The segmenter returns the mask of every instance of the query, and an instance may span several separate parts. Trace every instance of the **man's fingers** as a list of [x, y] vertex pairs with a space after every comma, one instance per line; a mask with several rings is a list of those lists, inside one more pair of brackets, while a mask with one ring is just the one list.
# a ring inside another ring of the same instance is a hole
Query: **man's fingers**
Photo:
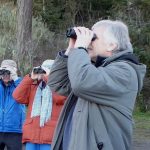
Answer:
[[80, 28], [74, 27], [75, 32], [78, 38], [80, 36], [81, 32], [79, 29]]

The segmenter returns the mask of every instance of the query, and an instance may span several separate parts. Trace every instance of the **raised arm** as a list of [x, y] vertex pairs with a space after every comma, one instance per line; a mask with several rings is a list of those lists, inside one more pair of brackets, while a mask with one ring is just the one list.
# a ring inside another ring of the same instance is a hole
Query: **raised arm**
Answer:
[[17, 86], [13, 93], [13, 96], [16, 101], [23, 104], [28, 104], [29, 102], [29, 98], [32, 82], [33, 84], [33, 80], [28, 76], [30, 75], [26, 75], [19, 85]]
[[[68, 60], [68, 71], [69, 77], [71, 84], [72, 89], [75, 94], [76, 95], [82, 99], [90, 101], [94, 103], [105, 104], [110, 103], [108, 102], [112, 101], [110, 96], [107, 95], [111, 95], [114, 97], [120, 96], [125, 93], [129, 92], [132, 90], [136, 92], [137, 92], [138, 88], [137, 77], [135, 70], [128, 64], [124, 62], [119, 62], [113, 63], [105, 67], [100, 67], [96, 68], [93, 64], [92, 66], [90, 59], [88, 55], [84, 50], [80, 49], [73, 49], [75, 50], [70, 53]], [[133, 87], [131, 87], [131, 82], [134, 82]], [[71, 62], [75, 59], [74, 63]]]
[[48, 85], [49, 85], [52, 91], [56, 92], [61, 95], [66, 96], [68, 96], [71, 90], [70, 82], [68, 76], [68, 69], [67, 65], [68, 59], [67, 57], [63, 56], [64, 55], [60, 53], [62, 52], [59, 52], [56, 58], [50, 73], [48, 81]]

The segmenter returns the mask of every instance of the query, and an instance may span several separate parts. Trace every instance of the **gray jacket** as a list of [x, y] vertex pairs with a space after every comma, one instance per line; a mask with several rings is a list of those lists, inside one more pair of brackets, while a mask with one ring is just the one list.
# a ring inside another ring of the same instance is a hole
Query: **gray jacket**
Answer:
[[111, 57], [106, 59], [105, 63], [101, 66], [97, 68], [92, 64], [90, 59], [88, 55], [84, 50], [80, 49], [75, 49], [70, 53], [68, 58], [65, 58], [59, 55], [57, 57], [51, 71], [50, 77], [48, 83], [52, 90], [57, 92], [62, 95], [68, 96], [68, 98], [61, 113], [55, 133], [53, 140], [52, 147], [53, 150], [60, 150], [60, 146], [62, 139], [65, 123], [70, 108], [74, 104], [73, 100], [73, 94], [77, 96], [78, 98], [73, 115], [72, 122], [73, 122], [71, 136], [69, 144], [69, 150], [100, 150], [101, 148], [98, 149], [99, 144], [103, 144], [102, 150], [131, 150], [132, 128], [132, 114], [137, 94], [141, 89], [143, 84], [143, 80], [146, 70], [146, 66], [142, 64], [138, 65], [124, 61], [114, 61], [103, 68], [104, 64], [128, 52], [129, 51], [124, 51], [114, 55]]

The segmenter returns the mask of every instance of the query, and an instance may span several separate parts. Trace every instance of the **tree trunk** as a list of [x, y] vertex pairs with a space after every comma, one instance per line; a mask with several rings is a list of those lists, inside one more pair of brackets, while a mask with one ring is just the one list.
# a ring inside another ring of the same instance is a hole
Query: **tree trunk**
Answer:
[[43, 0], [43, 12], [45, 15], [45, 0]]
[[27, 72], [31, 68], [32, 64], [32, 7], [33, 3], [32, 0], [17, 0], [18, 8], [18, 16], [17, 31], [17, 48], [16, 59], [18, 66], [22, 74], [22, 75]]

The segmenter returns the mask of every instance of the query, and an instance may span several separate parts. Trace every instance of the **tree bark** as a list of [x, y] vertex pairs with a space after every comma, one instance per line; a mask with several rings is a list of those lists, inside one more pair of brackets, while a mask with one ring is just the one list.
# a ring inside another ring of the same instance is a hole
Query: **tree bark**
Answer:
[[32, 64], [32, 10], [33, 4], [32, 0], [17, 0], [18, 9], [18, 13], [17, 32], [17, 48], [16, 59], [18, 66], [18, 67], [21, 71], [22, 74], [26, 73], [31, 66]]
[[43, 0], [43, 13], [45, 13], [45, 0]]

